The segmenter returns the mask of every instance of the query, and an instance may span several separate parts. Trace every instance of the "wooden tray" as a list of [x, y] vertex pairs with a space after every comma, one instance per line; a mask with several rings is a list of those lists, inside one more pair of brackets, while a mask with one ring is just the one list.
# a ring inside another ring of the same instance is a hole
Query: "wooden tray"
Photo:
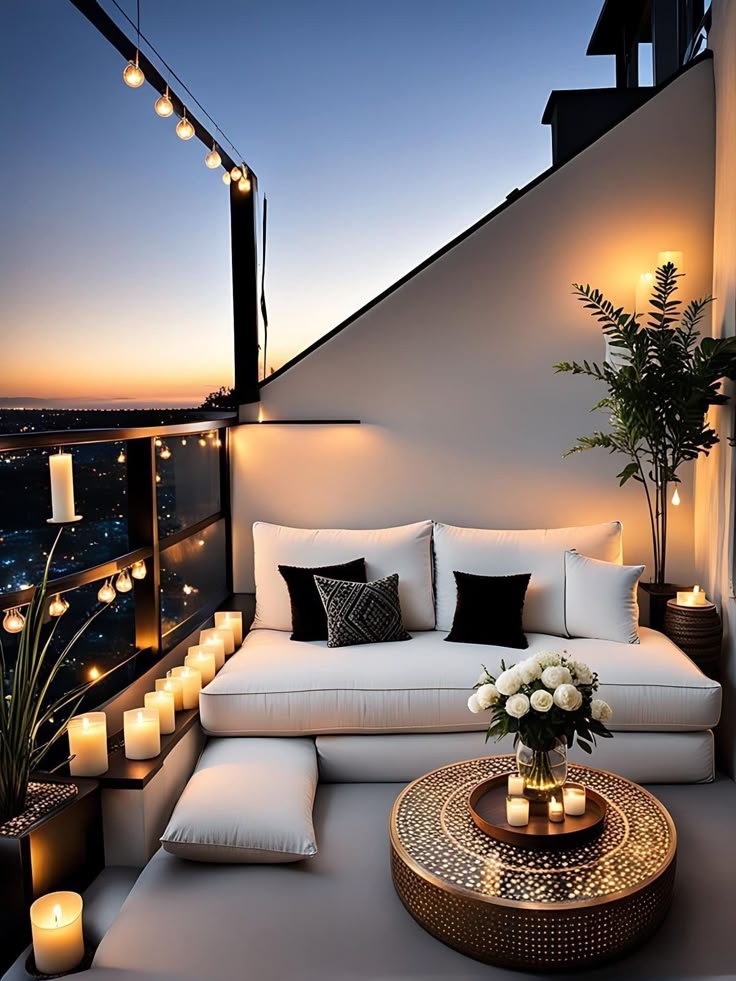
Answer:
[[506, 822], [507, 774], [501, 774], [482, 781], [472, 791], [469, 798], [469, 810], [474, 823], [486, 834], [504, 843], [533, 848], [564, 848], [573, 847], [595, 839], [603, 831], [607, 807], [606, 799], [590, 788], [586, 786], [586, 813], [580, 816], [566, 816], [563, 822], [555, 823], [548, 821], [546, 804], [536, 805], [530, 801], [529, 825], [522, 827], [513, 827]]

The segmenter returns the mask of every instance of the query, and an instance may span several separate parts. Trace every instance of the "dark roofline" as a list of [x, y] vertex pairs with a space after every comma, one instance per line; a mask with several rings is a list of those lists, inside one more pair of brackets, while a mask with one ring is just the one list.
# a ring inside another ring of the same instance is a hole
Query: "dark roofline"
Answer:
[[[498, 215], [569, 163], [589, 147], [585, 147], [561, 163], [548, 168], [522, 188], [512, 190], [503, 202], [422, 262], [339, 324], [292, 358], [260, 383], [259, 388], [280, 377], [399, 289], [409, 281], [468, 238]], [[658, 87], [652, 87], [652, 96], [662, 91], [692, 68], [707, 60], [712, 60], [712, 51], [708, 48]], [[592, 146], [612, 130], [608, 130], [587, 146]], [[642, 106], [638, 106], [617, 122], [635, 113]]]

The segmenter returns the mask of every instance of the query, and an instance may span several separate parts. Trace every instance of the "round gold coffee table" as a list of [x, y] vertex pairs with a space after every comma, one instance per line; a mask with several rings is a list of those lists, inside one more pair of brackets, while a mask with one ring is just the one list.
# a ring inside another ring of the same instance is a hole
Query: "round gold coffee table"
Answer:
[[404, 905], [421, 926], [448, 945], [479, 960], [510, 967], [548, 971], [587, 967], [623, 953], [639, 944], [661, 924], [671, 899], [675, 874], [676, 830], [668, 811], [646, 790], [620, 776], [583, 766], [570, 765], [569, 779], [597, 790], [609, 803], [604, 833], [593, 842], [563, 850], [527, 849], [493, 840], [475, 825], [468, 811], [468, 795], [481, 779], [516, 769], [513, 756], [500, 756], [462, 762], [437, 769], [408, 784], [396, 800], [389, 820], [393, 883]]

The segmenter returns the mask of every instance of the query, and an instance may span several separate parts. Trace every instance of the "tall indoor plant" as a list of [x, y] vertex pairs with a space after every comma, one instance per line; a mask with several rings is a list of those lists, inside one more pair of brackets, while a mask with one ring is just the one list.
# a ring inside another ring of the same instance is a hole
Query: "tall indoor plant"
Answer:
[[[47, 587], [52, 560], [60, 535], [60, 530], [49, 553], [41, 583], [34, 590], [18, 640], [17, 654], [12, 667], [6, 663], [5, 651], [0, 641], [0, 676], [3, 682], [12, 675], [9, 693], [0, 699], [0, 825], [23, 812], [31, 773], [40, 765], [51, 748], [64, 733], [69, 719], [77, 710], [85, 693], [96, 682], [87, 682], [55, 698], [50, 698], [51, 687], [75, 643], [107, 604], [100, 607], [87, 619], [60, 651], [55, 650], [54, 637], [61, 618], [57, 616], [49, 626], [48, 619]], [[41, 738], [41, 731], [45, 724], [57, 717], [61, 718], [49, 738]]]
[[710, 406], [726, 404], [730, 399], [721, 390], [722, 379], [736, 379], [736, 338], [702, 337], [697, 327], [712, 300], [710, 296], [690, 302], [682, 312], [676, 294], [681, 275], [671, 261], [657, 269], [648, 313], [627, 314], [604, 297], [600, 290], [573, 283], [575, 294], [601, 326], [613, 352], [612, 363], [560, 362], [555, 371], [586, 375], [604, 384], [609, 392], [593, 408], [607, 412], [611, 429], [580, 437], [567, 455], [598, 447], [623, 455], [628, 461], [618, 475], [621, 486], [632, 478], [642, 485], [646, 498], [652, 535], [654, 583], [659, 586], [666, 584], [667, 524], [670, 485], [680, 483], [678, 472], [683, 464], [709, 452], [720, 438], [707, 419]]

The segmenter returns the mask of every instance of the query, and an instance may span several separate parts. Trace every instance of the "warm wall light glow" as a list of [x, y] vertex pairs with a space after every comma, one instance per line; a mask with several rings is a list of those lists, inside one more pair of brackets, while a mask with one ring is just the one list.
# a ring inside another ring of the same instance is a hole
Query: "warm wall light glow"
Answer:
[[217, 169], [221, 164], [221, 157], [216, 148], [216, 144], [213, 142], [212, 149], [205, 157], [205, 163], [208, 169]]
[[7, 632], [12, 634], [21, 632], [25, 622], [25, 618], [18, 608], [13, 608], [6, 611], [3, 621], [3, 627]]
[[59, 594], [56, 594], [49, 605], [48, 611], [50, 616], [55, 617], [61, 616], [69, 609], [69, 602]]
[[166, 85], [165, 93], [157, 99], [154, 105], [154, 108], [157, 115], [163, 118], [169, 118], [173, 113], [173, 105], [169, 97], [169, 89]]
[[179, 138], [185, 141], [189, 140], [196, 134], [193, 126], [186, 116], [186, 109], [184, 109], [184, 114], [177, 124], [176, 129], [176, 133]]
[[133, 584], [128, 570], [124, 570], [119, 573], [116, 582], [116, 588], [118, 592], [124, 593], [132, 591]]
[[109, 580], [106, 580], [105, 582], [98, 592], [97, 597], [99, 602], [104, 603], [110, 603], [115, 599], [116, 593]]
[[139, 66], [139, 52], [136, 50], [135, 61], [129, 61], [124, 70], [123, 75], [123, 79], [126, 85], [132, 88], [139, 88], [145, 81], [145, 77], [143, 72]]
[[146, 578], [147, 571], [146, 566], [144, 561], [141, 560], [134, 563], [131, 570], [132, 577], [138, 580], [142, 580]]
[[676, 486], [670, 502], [675, 506], [679, 506], [681, 502], [681, 497], [680, 499], [679, 491]]
[[655, 280], [654, 273], [650, 272], [646, 272], [641, 274], [636, 286], [635, 301], [635, 312], [641, 314], [645, 314], [648, 308], [652, 289]]

